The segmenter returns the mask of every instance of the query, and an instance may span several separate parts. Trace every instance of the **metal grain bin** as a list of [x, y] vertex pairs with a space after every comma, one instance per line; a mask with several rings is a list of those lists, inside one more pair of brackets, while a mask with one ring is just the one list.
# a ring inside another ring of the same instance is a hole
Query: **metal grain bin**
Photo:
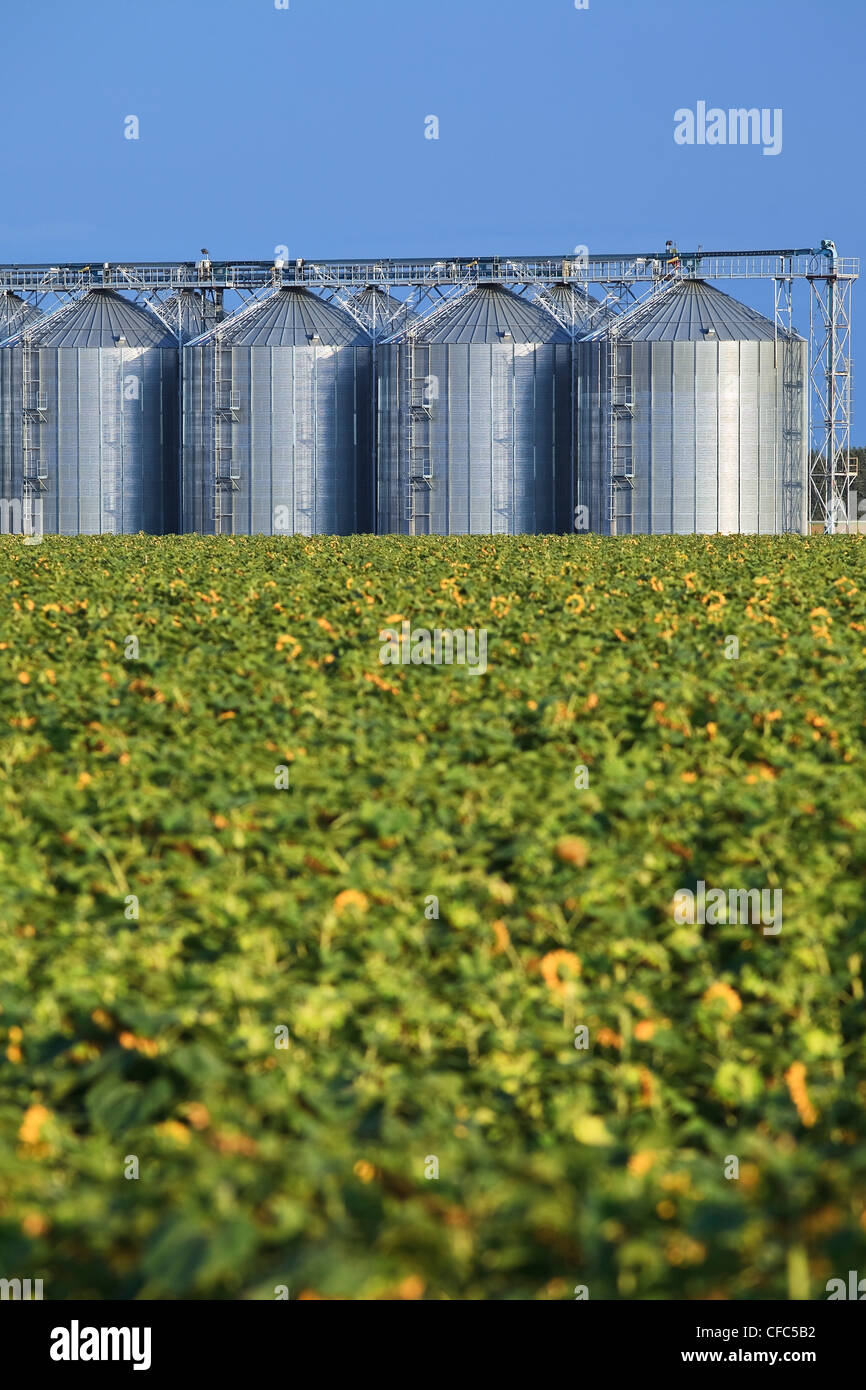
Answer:
[[769, 319], [700, 280], [686, 279], [674, 282], [576, 346], [579, 432], [578, 461], [578, 502], [589, 510], [589, 529], [606, 534], [647, 533], [758, 533], [803, 532], [806, 528], [808, 456], [807, 425], [808, 362], [806, 341], [779, 329]]
[[382, 533], [437, 534], [551, 533], [571, 528], [573, 477], [572, 348], [570, 333], [546, 312], [499, 285], [476, 286], [422, 318], [403, 335], [379, 348], [378, 529]]
[[212, 534], [347, 534], [372, 530], [372, 342], [369, 334], [348, 313], [302, 288], [286, 287], [234, 315], [184, 349], [185, 390], [184, 395], [183, 530]]
[[[24, 523], [24, 500], [21, 495], [20, 468], [16, 469], [13, 459], [16, 451], [16, 421], [20, 422], [22, 406], [22, 388], [20, 352], [11, 347], [0, 350], [0, 534], [21, 533]], [[0, 344], [14, 335], [27, 324], [37, 322], [42, 316], [40, 311], [10, 291], [0, 291]]]
[[110, 290], [95, 288], [35, 324], [30, 321], [9, 343], [20, 378], [19, 405], [13, 416], [12, 491], [40, 513], [42, 529], [48, 534], [163, 533], [174, 493], [177, 468], [178, 357], [177, 341], [153, 313]]

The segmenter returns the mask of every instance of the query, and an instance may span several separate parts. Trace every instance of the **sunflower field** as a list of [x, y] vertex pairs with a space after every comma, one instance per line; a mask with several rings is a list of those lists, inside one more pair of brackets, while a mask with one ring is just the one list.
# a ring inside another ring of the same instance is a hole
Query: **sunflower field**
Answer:
[[[829, 1279], [866, 1268], [866, 758], [866, 539], [855, 537], [150, 538], [141, 536], [0, 541], [0, 1276], [42, 1277], [47, 1299], [820, 1299]], [[381, 661], [386, 629], [485, 633], [485, 668]], [[782, 903], [775, 926], [726, 908], [688, 919], [674, 904], [705, 886]]]

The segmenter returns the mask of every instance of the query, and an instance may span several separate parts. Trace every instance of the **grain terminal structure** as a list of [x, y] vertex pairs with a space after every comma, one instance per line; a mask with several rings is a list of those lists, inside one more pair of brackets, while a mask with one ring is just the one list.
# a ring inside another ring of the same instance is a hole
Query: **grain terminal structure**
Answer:
[[[381, 261], [183, 263], [86, 266], [0, 266], [0, 529], [57, 532], [346, 533], [537, 533], [588, 529], [603, 534], [834, 531], [852, 516], [850, 434], [852, 296], [859, 268], [825, 239], [817, 250], [679, 253], [670, 241], [663, 253]], [[773, 282], [772, 317], [760, 314], [710, 283], [738, 279]], [[793, 306], [802, 286], [809, 301], [808, 341], [793, 328]]]

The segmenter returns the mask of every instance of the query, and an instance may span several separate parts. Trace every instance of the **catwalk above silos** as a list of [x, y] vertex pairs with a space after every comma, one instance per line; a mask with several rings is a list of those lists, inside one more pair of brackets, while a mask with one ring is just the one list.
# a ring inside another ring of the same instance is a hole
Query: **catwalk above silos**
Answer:
[[163, 533], [171, 524], [177, 462], [178, 356], [176, 339], [153, 313], [110, 290], [92, 289], [41, 320], [29, 319], [0, 351], [3, 377], [11, 378], [11, 436], [7, 466], [12, 498], [21, 499], [34, 527], [48, 534]]
[[588, 529], [606, 534], [655, 533], [768, 533], [805, 531], [808, 496], [807, 396], [808, 392], [807, 343], [753, 310], [697, 278], [674, 281], [576, 346], [578, 433], [578, 502]]
[[372, 339], [346, 311], [301, 288], [283, 288], [234, 315], [184, 348], [183, 529], [211, 534], [347, 534], [372, 530]]
[[416, 534], [550, 533], [571, 530], [574, 455], [572, 346], [569, 332], [544, 310], [497, 284], [468, 289], [378, 349], [379, 405], [377, 484], [378, 531]]

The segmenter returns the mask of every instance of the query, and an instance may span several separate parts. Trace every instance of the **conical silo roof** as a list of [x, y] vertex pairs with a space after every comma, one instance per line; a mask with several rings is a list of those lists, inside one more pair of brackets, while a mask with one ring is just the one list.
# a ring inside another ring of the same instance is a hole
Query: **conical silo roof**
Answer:
[[369, 285], [355, 296], [356, 301], [362, 306], [370, 310], [374, 309], [392, 314], [408, 311], [412, 312], [407, 303], [377, 286]]
[[601, 302], [580, 286], [561, 281], [548, 286], [544, 292], [546, 296], [570, 312], [572, 307], [585, 313], [597, 310], [601, 307]]
[[353, 302], [365, 320], [376, 326], [377, 333], [393, 334], [397, 329], [416, 319], [417, 315], [406, 301], [401, 300], [377, 286], [371, 284], [353, 297]]
[[27, 324], [34, 322], [42, 317], [41, 311], [23, 300], [11, 290], [0, 291], [0, 343], [11, 337]]
[[183, 339], [187, 341], [202, 334], [206, 329], [203, 300], [200, 294], [193, 290], [182, 289], [166, 300], [161, 307], [163, 316], [175, 328], [180, 318], [180, 332]]
[[[639, 304], [616, 320], [616, 336], [621, 341], [764, 341], [787, 336], [784, 331], [763, 315], [700, 279], [689, 278], [675, 281], [649, 303]], [[590, 336], [603, 336], [604, 329]]]
[[176, 347], [176, 340], [156, 315], [142, 306], [124, 298], [112, 290], [99, 288], [89, 290], [79, 299], [58, 309], [29, 332], [30, 341], [42, 347], [71, 348], [117, 347], [121, 337], [129, 347]]
[[610, 306], [602, 306], [602, 302], [581, 286], [561, 281], [543, 288], [536, 296], [539, 307], [546, 309], [551, 306], [553, 312], [570, 324], [574, 324], [576, 332], [592, 330], [607, 322], [614, 314]]
[[447, 307], [437, 306], [433, 313], [413, 326], [413, 336], [425, 343], [452, 343], [467, 344], [500, 343], [506, 338], [519, 343], [566, 343], [571, 341], [570, 334], [554, 317], [536, 305], [500, 285], [478, 285], [460, 295]]
[[348, 313], [300, 287], [284, 287], [253, 306], [249, 306], [224, 321], [210, 332], [218, 336], [220, 343], [242, 346], [365, 346], [370, 344], [370, 336]]

